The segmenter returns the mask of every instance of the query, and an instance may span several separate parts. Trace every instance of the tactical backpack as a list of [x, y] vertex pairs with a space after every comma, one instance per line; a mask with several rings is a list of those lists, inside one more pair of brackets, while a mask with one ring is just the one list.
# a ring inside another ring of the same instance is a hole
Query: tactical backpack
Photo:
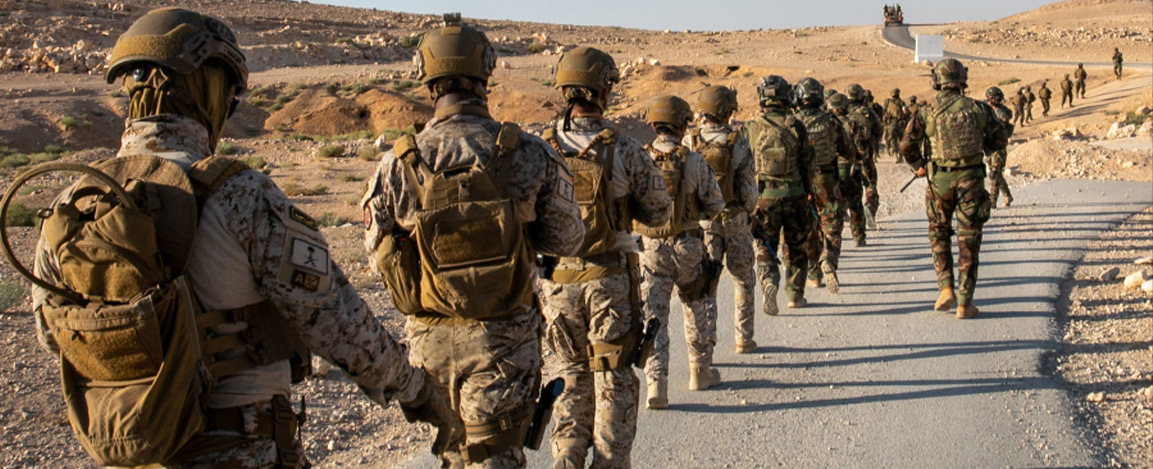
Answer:
[[795, 118], [790, 115], [785, 120], [783, 126], [764, 116], [759, 117], [748, 122], [745, 127], [750, 145], [755, 156], [757, 175], [759, 180], [800, 180], [798, 156], [802, 143], [794, 131]]
[[666, 190], [672, 196], [673, 202], [672, 214], [669, 220], [659, 226], [651, 226], [637, 221], [633, 222], [634, 231], [647, 238], [668, 238], [681, 233], [688, 221], [700, 219], [700, 212], [696, 196], [688, 193], [686, 180], [687, 164], [688, 151], [684, 146], [679, 146], [671, 152], [662, 152], [649, 145], [645, 145], [645, 149], [653, 158], [656, 165], [662, 174]]
[[985, 115], [974, 100], [958, 95], [945, 97], [931, 113], [926, 123], [925, 134], [931, 138], [933, 150], [933, 160], [943, 167], [958, 167], [978, 165], [982, 162], [983, 150]]
[[[41, 310], [46, 329], [58, 348], [62, 386], [70, 424], [83, 447], [98, 464], [107, 466], [168, 465], [242, 444], [245, 439], [202, 434], [210, 419], [205, 403], [217, 378], [290, 358], [307, 367], [308, 351], [269, 301], [230, 311], [203, 312], [184, 275], [198, 220], [198, 207], [222, 182], [247, 167], [231, 159], [209, 158], [196, 163], [187, 173], [171, 161], [148, 155], [111, 158], [87, 166], [65, 163], [49, 163], [36, 166], [17, 177], [0, 203], [0, 220], [5, 217], [16, 190], [34, 177], [51, 172], [79, 172], [86, 175], [56, 199], [52, 207], [41, 210], [41, 243], [57, 257], [56, 278], [48, 279], [32, 274], [13, 256], [5, 230], [0, 230], [5, 256], [18, 272], [48, 292]], [[212, 327], [229, 322], [247, 322], [248, 330], [233, 334], [214, 334]], [[36, 273], [52, 272], [51, 266], [41, 266]]]
[[873, 118], [868, 108], [862, 105], [851, 106], [846, 116], [856, 124], [854, 133], [852, 136], [860, 154], [863, 155], [870, 155], [874, 138], [874, 131]]
[[814, 149], [813, 168], [820, 168], [837, 162], [838, 154], [836, 148], [834, 126], [840, 125], [831, 114], [825, 112], [801, 113], [801, 118], [804, 123]]
[[736, 132], [729, 132], [724, 141], [719, 143], [706, 141], [701, 135], [700, 129], [696, 129], [690, 135], [692, 148], [702, 156], [712, 169], [726, 205], [732, 203], [735, 198], [735, 187], [736, 178], [733, 157], [733, 150], [740, 135]]
[[515, 148], [519, 140], [520, 128], [511, 123], [504, 123], [496, 137], [494, 154], [484, 163], [458, 165], [433, 172], [422, 158], [415, 136], [407, 134], [394, 143], [393, 153], [400, 161], [415, 204], [413, 215], [415, 226], [409, 235], [388, 235], [378, 250], [378, 266], [398, 310], [409, 315], [431, 313], [443, 316], [480, 320], [522, 313], [533, 303], [532, 278], [534, 267], [528, 244], [508, 190]]
[[558, 142], [555, 128], [548, 128], [542, 134], [542, 138], [547, 142], [563, 157], [572, 175], [574, 199], [578, 203], [586, 230], [584, 241], [575, 256], [585, 257], [603, 253], [616, 247], [617, 233], [629, 228], [629, 211], [626, 197], [613, 199], [613, 176], [615, 164], [615, 146], [617, 134], [613, 129], [603, 129], [587, 147], [578, 152], [565, 151]]

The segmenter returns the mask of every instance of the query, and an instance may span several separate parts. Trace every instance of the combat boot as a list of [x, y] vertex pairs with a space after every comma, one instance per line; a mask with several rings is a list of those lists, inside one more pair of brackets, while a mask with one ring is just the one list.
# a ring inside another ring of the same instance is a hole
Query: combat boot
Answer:
[[646, 408], [654, 410], [664, 409], [668, 408], [667, 377], [661, 377], [649, 381], [647, 387]]
[[1004, 206], [1006, 207], [1010, 207], [1014, 199], [1009, 195], [1007, 193], [1004, 199]]
[[763, 310], [765, 314], [772, 316], [778, 315], [779, 311], [779, 307], [777, 301], [777, 295], [779, 287], [776, 284], [764, 285]]
[[745, 354], [754, 352], [758, 347], [757, 341], [751, 339], [747, 341], [737, 339], [735, 343], [735, 352], [738, 354]]
[[822, 267], [824, 274], [824, 282], [829, 292], [834, 294], [839, 293], [839, 279], [835, 270], [833, 270], [830, 264], [826, 263]]
[[707, 365], [690, 364], [689, 389], [693, 391], [705, 390], [718, 384], [721, 382], [719, 370]]
[[862, 235], [861, 237], [855, 237], [854, 239], [856, 247], [866, 247], [867, 244], [865, 239]]
[[583, 469], [585, 466], [585, 460], [587, 453], [587, 443], [585, 440], [572, 438], [563, 438], [559, 439], [554, 439], [552, 443], [552, 454], [554, 462], [553, 469]]
[[802, 297], [801, 298], [791, 299], [787, 301], [787, 306], [789, 309], [802, 308], [807, 306], [807, 300]]
[[819, 278], [808, 278], [806, 282], [806, 288], [820, 288], [821, 284], [821, 279]]
[[964, 305], [958, 304], [956, 311], [956, 319], [969, 319], [977, 317], [979, 313], [979, 311], [976, 307], [971, 304]]
[[951, 287], [942, 287], [939, 296], [935, 303], [934, 310], [946, 312], [953, 308], [956, 304], [956, 297], [954, 293], [954, 289]]

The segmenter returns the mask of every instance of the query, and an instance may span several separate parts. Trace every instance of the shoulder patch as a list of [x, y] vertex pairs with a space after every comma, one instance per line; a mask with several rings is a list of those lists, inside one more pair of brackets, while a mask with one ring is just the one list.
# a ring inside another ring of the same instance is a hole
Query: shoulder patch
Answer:
[[295, 266], [313, 270], [327, 276], [329, 268], [329, 260], [328, 251], [325, 246], [316, 244], [300, 238], [290, 238], [292, 244], [291, 249], [290, 262]]
[[557, 190], [558, 195], [568, 202], [575, 202], [574, 187], [570, 181], [562, 177], [558, 177]]
[[318, 224], [314, 219], [294, 206], [290, 206], [290, 215], [292, 219], [314, 230], [318, 230]]

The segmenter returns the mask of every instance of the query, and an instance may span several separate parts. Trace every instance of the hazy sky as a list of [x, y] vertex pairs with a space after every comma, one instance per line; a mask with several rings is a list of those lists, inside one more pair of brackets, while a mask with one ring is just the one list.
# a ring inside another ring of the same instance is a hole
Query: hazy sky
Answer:
[[[467, 18], [502, 19], [553, 23], [624, 26], [657, 30], [712, 30], [771, 29], [818, 26], [876, 24], [882, 22], [881, 11], [885, 1], [834, 0], [802, 0], [792, 1], [770, 0], [664, 0], [660, 1], [592, 0], [577, 1], [469, 0], [311, 0], [312, 2], [426, 14], [459, 11]], [[1054, 0], [911, 0], [900, 3], [907, 23], [933, 23], [995, 19], [1035, 8]]]

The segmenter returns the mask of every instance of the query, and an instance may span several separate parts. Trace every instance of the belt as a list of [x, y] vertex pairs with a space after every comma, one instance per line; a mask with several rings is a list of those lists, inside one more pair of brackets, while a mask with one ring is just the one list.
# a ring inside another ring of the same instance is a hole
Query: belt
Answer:
[[971, 165], [956, 167], [944, 167], [934, 163], [934, 172], [955, 172], [979, 168], [984, 166], [984, 163]]
[[614, 249], [605, 252], [584, 257], [562, 257], [558, 258], [557, 269], [573, 270], [584, 270], [590, 266], [611, 267], [618, 267], [626, 265], [627, 262], [623, 253], [619, 250]]

